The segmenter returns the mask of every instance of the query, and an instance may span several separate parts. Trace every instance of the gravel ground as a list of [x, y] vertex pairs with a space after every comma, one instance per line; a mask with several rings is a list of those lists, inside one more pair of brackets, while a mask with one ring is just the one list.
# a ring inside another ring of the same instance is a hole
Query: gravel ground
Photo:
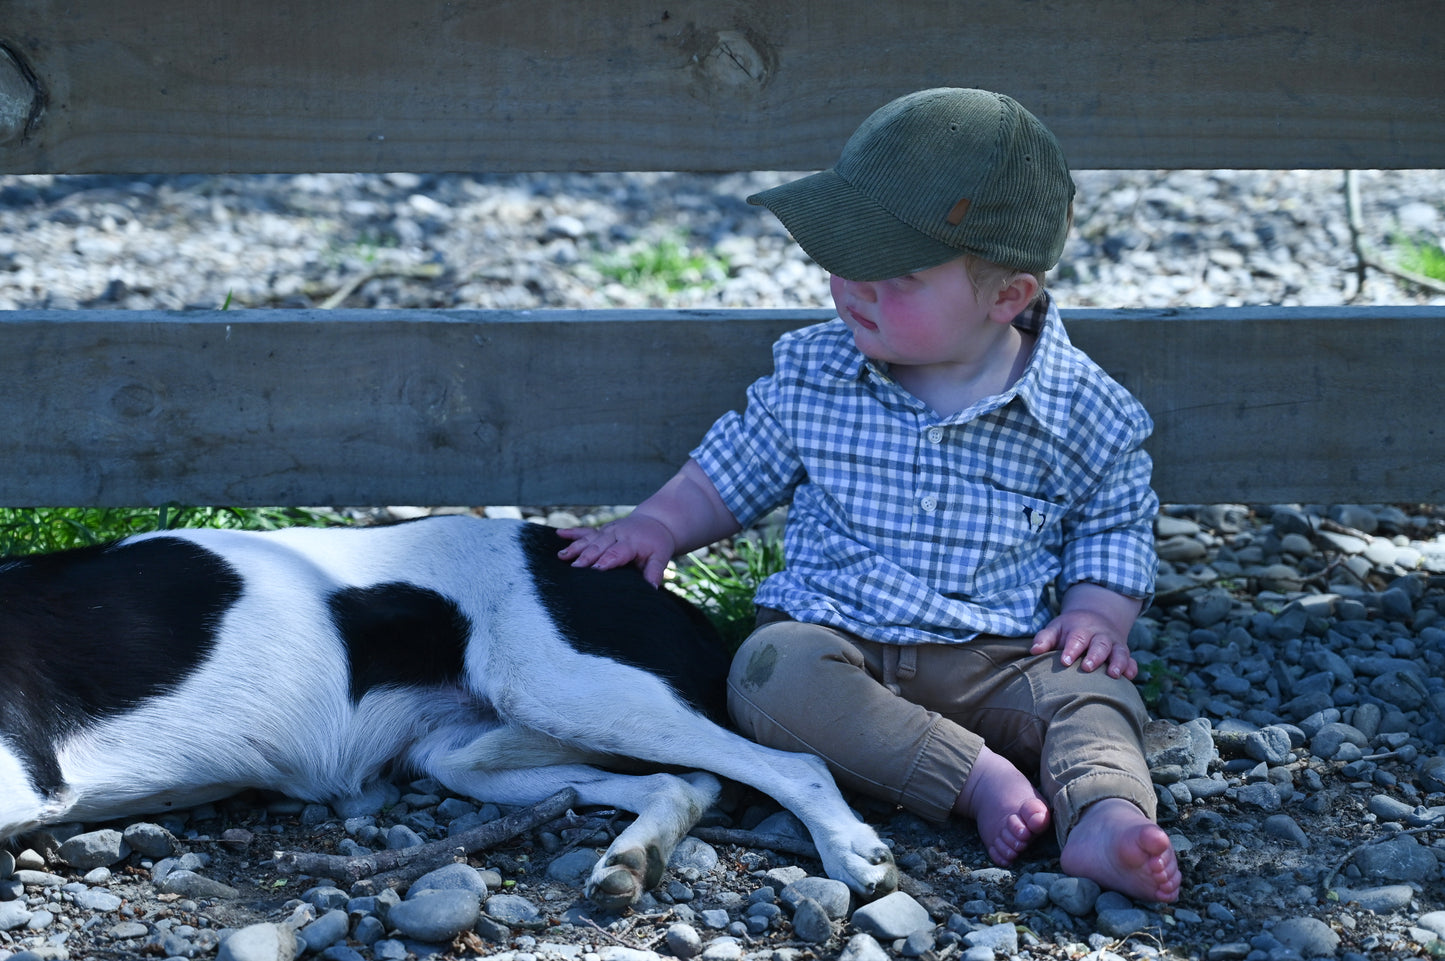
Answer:
[[[514, 959], [802, 958], [1182, 958], [1281, 961], [1302, 957], [1393, 958], [1445, 956], [1445, 517], [1432, 505], [1172, 505], [1159, 518], [1160, 593], [1133, 637], [1154, 717], [1149, 752], [1166, 824], [1181, 854], [1187, 885], [1178, 905], [1140, 905], [1058, 875], [1057, 850], [1042, 842], [1010, 871], [991, 867], [968, 824], [933, 825], [860, 800], [859, 810], [895, 847], [906, 894], [881, 907], [831, 906], [813, 860], [759, 843], [692, 840], [663, 884], [633, 912], [605, 915], [582, 900], [576, 874], [617, 819], [606, 811], [565, 818], [474, 856], [444, 880], [462, 894], [376, 896], [277, 871], [276, 849], [344, 853], [439, 838], [498, 812], [425, 783], [402, 785], [398, 802], [374, 821], [344, 822], [322, 807], [254, 795], [137, 825], [75, 826], [30, 838], [0, 859], [0, 959], [173, 957], [290, 958], [300, 943], [325, 959], [502, 956]], [[826, 303], [825, 280], [742, 195], [786, 176], [645, 174], [547, 177], [0, 178], [0, 308], [265, 306], [576, 307], [615, 306], [816, 306]], [[1339, 172], [1082, 172], [1079, 225], [1053, 287], [1066, 307], [1349, 303], [1360, 294]], [[1436, 172], [1362, 172], [1363, 242], [1389, 260], [1402, 236], [1437, 237], [1445, 226], [1445, 177]], [[709, 820], [770, 835], [790, 829], [765, 798], [744, 795]], [[1361, 303], [1443, 303], [1445, 299], [1371, 270]], [[610, 263], [633, 252], [644, 269], [672, 244], [692, 258], [682, 287], [675, 266], [621, 283]]]
[[[489, 177], [392, 175], [144, 178], [84, 177], [0, 177], [0, 309], [98, 307], [142, 308], [320, 306], [339, 293], [347, 306], [468, 307], [516, 309], [623, 306], [818, 306], [828, 303], [826, 283], [767, 212], [744, 204], [745, 195], [790, 178], [773, 172], [716, 176], [652, 173]], [[1350, 303], [1359, 290], [1340, 171], [1085, 171], [1078, 174], [1077, 226], [1052, 285], [1064, 306], [1136, 307]], [[1361, 171], [1361, 240], [1390, 261], [1401, 237], [1436, 238], [1445, 230], [1445, 176], [1436, 171]], [[603, 272], [608, 260], [637, 253], [642, 260], [672, 242], [697, 258], [695, 284], [619, 283]], [[1372, 271], [1363, 294], [1365, 303], [1445, 303], [1445, 294], [1428, 295]]]

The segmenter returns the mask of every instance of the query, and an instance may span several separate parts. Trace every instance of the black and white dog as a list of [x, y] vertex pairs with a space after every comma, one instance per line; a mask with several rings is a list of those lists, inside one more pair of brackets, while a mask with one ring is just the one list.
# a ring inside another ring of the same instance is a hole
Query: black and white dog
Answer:
[[[808, 826], [826, 871], [866, 899], [892, 891], [898, 879], [888, 848], [848, 808], [824, 764], [814, 757], [766, 749], [721, 727], [727, 658], [699, 611], [630, 571], [577, 570], [555, 557], [562, 539], [539, 525], [451, 516], [385, 527], [287, 530], [264, 533], [191, 529], [136, 536], [109, 546], [0, 561], [0, 840], [50, 822], [99, 820], [195, 805], [255, 786], [353, 811], [374, 808], [392, 767], [432, 776], [457, 794], [505, 804], [530, 804], [572, 785], [582, 805], [613, 806], [639, 815], [603, 855], [586, 884], [589, 897], [610, 907], [628, 904], [657, 882], [673, 848], [720, 793], [716, 774], [752, 785], [791, 809]], [[624, 757], [696, 773], [618, 774], [606, 769]]]

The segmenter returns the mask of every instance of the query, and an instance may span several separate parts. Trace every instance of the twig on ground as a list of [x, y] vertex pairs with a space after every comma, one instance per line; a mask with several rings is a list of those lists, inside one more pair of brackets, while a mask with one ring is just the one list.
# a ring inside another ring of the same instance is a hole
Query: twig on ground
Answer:
[[641, 950], [640, 946], [636, 943], [627, 940], [599, 925], [592, 918], [583, 918], [584, 925], [589, 929], [618, 945], [624, 947], [634, 950]]
[[[404, 882], [406, 875], [413, 871], [415, 877], [464, 855], [495, 846], [560, 816], [578, 801], [575, 790], [567, 787], [541, 802], [445, 840], [399, 850], [388, 850], [361, 857], [351, 857], [303, 852], [276, 852], [274, 858], [277, 871], [283, 875], [307, 874], [351, 882], [359, 882], [385, 871], [394, 872], [385, 876], [390, 883]], [[389, 885], [376, 878], [371, 883], [378, 889]]]
[[709, 843], [729, 844], [747, 847], [762, 848], [776, 852], [817, 859], [818, 855], [816, 848], [810, 841], [779, 835], [758, 833], [750, 831], [713, 827], [695, 827], [690, 831], [691, 835]]
[[[572, 829], [577, 831], [577, 835], [573, 840], [569, 841], [550, 856], [555, 858], [574, 850], [585, 844], [598, 844], [596, 834], [602, 833], [613, 839], [618, 833], [615, 827], [617, 819], [623, 816], [623, 812], [613, 810], [607, 817], [584, 819], [590, 823], [575, 825]], [[543, 828], [550, 831], [550, 825]]]
[[1445, 283], [1427, 276], [1396, 266], [1389, 265], [1375, 257], [1370, 257], [1365, 261], [1370, 267], [1407, 282], [1437, 293], [1445, 293]]
[[570, 812], [560, 817], [538, 826], [538, 830], [557, 834], [570, 830], [588, 829], [599, 830], [605, 828], [609, 822], [608, 818], [614, 816], [619, 812], [613, 811], [610, 815], [606, 812], [581, 815]]
[[1368, 267], [1398, 279], [1436, 293], [1445, 293], [1445, 283], [1434, 278], [1387, 263], [1367, 247], [1364, 241], [1363, 217], [1356, 171], [1346, 169], [1344, 184], [1347, 219], [1352, 249], [1356, 259], [1357, 289], [1351, 300], [1358, 300], [1363, 296]]
[[443, 273], [443, 268], [437, 264], [422, 264], [409, 267], [379, 267], [354, 276], [349, 279], [333, 292], [319, 305], [320, 309], [335, 309], [345, 302], [349, 297], [364, 285], [374, 279], [385, 277], [401, 277], [419, 279], [435, 279]]
[[1320, 518], [1319, 525], [1320, 530], [1354, 537], [1366, 541], [1370, 540], [1371, 534], [1340, 523], [1330, 518]]
[[1321, 881], [1321, 890], [1328, 892], [1332, 890], [1334, 880], [1340, 871], [1361, 851], [1368, 847], [1389, 841], [1402, 836], [1442, 831], [1441, 818], [1433, 823], [1414, 828], [1391, 832], [1380, 837], [1376, 837], [1354, 846], [1332, 866]]
[[1368, 263], [1363, 247], [1363, 220], [1358, 183], [1357, 172], [1353, 170], [1344, 170], [1344, 189], [1347, 218], [1352, 250], [1356, 260], [1355, 268], [1357, 285], [1351, 301], [1363, 298], [1366, 284]]
[[[1323, 587], [1327, 586], [1336, 570], [1340, 568], [1343, 562], [1343, 556], [1336, 555], [1329, 558], [1324, 568], [1317, 572], [1300, 579], [1301, 586], [1315, 584]], [[1345, 566], [1344, 571], [1357, 581], [1363, 582], [1353, 571]]]

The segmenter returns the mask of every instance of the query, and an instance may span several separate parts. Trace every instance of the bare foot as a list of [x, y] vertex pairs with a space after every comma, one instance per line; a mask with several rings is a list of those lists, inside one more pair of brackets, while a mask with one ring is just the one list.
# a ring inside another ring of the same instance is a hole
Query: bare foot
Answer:
[[1031, 841], [1048, 827], [1050, 817], [1047, 804], [1024, 775], [1011, 762], [984, 746], [954, 806], [954, 812], [973, 819], [991, 860], [1000, 867], [1012, 863]]
[[1067, 874], [1092, 879], [1103, 887], [1143, 901], [1173, 902], [1178, 898], [1183, 879], [1168, 835], [1131, 802], [1114, 797], [1090, 804], [1069, 835], [1060, 856], [1061, 865]]

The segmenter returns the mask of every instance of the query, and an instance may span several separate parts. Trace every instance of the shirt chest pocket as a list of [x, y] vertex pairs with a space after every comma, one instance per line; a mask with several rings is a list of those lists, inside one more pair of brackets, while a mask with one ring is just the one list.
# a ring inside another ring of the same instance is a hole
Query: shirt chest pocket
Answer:
[[1053, 576], [1052, 561], [1060, 543], [1063, 508], [1049, 501], [1012, 492], [993, 489], [988, 492], [986, 541], [983, 547], [983, 559], [974, 576], [975, 590], [980, 597], [1008, 588], [1030, 583], [1040, 584]]
[[1013, 545], [1034, 542], [1042, 542], [1044, 533], [1051, 527], [1058, 527], [1061, 508], [1048, 501], [1012, 492], [993, 489], [988, 492], [988, 540], [993, 549], [1003, 549]]

